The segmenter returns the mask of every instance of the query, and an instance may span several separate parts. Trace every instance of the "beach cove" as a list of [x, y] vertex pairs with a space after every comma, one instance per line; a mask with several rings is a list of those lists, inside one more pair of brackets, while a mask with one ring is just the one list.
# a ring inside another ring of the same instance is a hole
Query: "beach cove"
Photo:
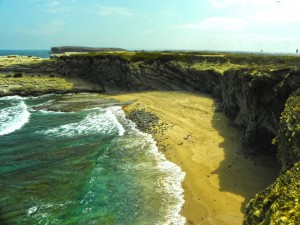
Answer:
[[[186, 224], [239, 224], [250, 225], [268, 223], [280, 224], [285, 223], [295, 224], [299, 220], [298, 187], [300, 164], [299, 95], [299, 57], [274, 55], [225, 54], [194, 52], [99, 52], [54, 56], [49, 60], [41, 60], [31, 57], [9, 56], [1, 58], [0, 72], [0, 97], [13, 96], [22, 112], [26, 109], [26, 104], [31, 101], [25, 96], [40, 96], [46, 94], [68, 94], [60, 100], [47, 109], [51, 111], [69, 111], [73, 108], [102, 107], [104, 98], [109, 100], [104, 105], [123, 107], [128, 119], [135, 122], [142, 135], [147, 135], [153, 147], [163, 161], [178, 168], [179, 175], [182, 170], [186, 175], [181, 187], [182, 176], [174, 179], [181, 182], [176, 183], [175, 193], [169, 189], [161, 179], [146, 184], [155, 184], [172, 195], [180, 197], [175, 202], [176, 209], [164, 215], [178, 215], [183, 202], [180, 219], [180, 225], [186, 217]], [[110, 220], [115, 217], [92, 214], [102, 220]], [[157, 223], [151, 218], [160, 218], [155, 216], [144, 220], [152, 224]], [[5, 169], [3, 174], [13, 182], [18, 181], [12, 176], [7, 176]], [[161, 214], [161, 208], [154, 204], [156, 213]], [[128, 223], [128, 219], [118, 217], [119, 221]], [[151, 136], [145, 133], [152, 134], [157, 143], [158, 150]], [[174, 221], [174, 216], [167, 216], [168, 220]], [[29, 109], [30, 113], [36, 114], [35, 109]], [[128, 217], [143, 214], [134, 214], [128, 213]], [[8, 136], [8, 144], [14, 147]], [[72, 101], [64, 104], [66, 98]], [[10, 214], [9, 218], [18, 219]], [[38, 110], [45, 110], [42, 105]], [[22, 173], [31, 172], [23, 169]], [[15, 214], [19, 211], [9, 210]], [[184, 188], [184, 201], [182, 194]], [[86, 99], [81, 99], [84, 94]]]
[[183, 184], [185, 202], [182, 209], [182, 215], [186, 217], [186, 224], [227, 225], [242, 224], [244, 217], [243, 213], [246, 203], [258, 193], [273, 182], [277, 176], [278, 168], [276, 164], [271, 164], [270, 156], [258, 157], [249, 157], [242, 155], [238, 132], [235, 128], [228, 126], [228, 119], [220, 112], [216, 112], [216, 107], [212, 98], [206, 95], [201, 95], [182, 92], [148, 92], [113, 95], [108, 97], [125, 102], [133, 100], [135, 102], [123, 108], [128, 114], [131, 110], [138, 109], [143, 109], [154, 113], [164, 122], [168, 124], [168, 128], [163, 132], [155, 132], [154, 138], [157, 142], [159, 149], [162, 149], [167, 159], [181, 167], [186, 174]]

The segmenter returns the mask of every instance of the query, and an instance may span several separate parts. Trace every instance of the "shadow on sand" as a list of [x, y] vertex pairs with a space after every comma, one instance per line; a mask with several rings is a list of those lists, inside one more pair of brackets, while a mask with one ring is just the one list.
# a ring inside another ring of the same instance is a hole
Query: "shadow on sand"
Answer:
[[241, 212], [244, 213], [246, 205], [256, 194], [274, 182], [278, 175], [279, 171], [279, 167], [275, 156], [264, 156], [260, 155], [254, 156], [247, 156], [243, 154], [240, 142], [241, 131], [229, 125], [228, 120], [224, 114], [216, 111], [213, 116], [212, 123], [213, 126], [225, 140], [218, 146], [224, 150], [224, 160], [220, 162], [219, 167], [211, 173], [218, 176], [220, 181], [219, 180], [220, 191], [225, 192], [229, 192], [243, 197], [244, 199], [241, 208]]

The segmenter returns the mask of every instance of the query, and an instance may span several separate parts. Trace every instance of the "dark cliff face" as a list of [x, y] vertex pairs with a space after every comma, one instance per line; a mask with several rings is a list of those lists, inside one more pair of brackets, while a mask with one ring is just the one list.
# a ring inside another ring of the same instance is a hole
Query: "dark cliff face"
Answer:
[[126, 51], [125, 49], [117, 48], [95, 48], [91, 47], [75, 46], [59, 46], [57, 47], [52, 47], [51, 49], [51, 53], [54, 54], [61, 54], [67, 52], [95, 52], [112, 51]]
[[[272, 140], [277, 135], [280, 115], [284, 108], [285, 103], [290, 94], [300, 87], [300, 71], [290, 66], [283, 69], [254, 69], [250, 66], [242, 67], [226, 68], [221, 72], [214, 67], [228, 65], [231, 60], [235, 61], [240, 58], [220, 57], [192, 56], [184, 57], [180, 55], [169, 55], [154, 53], [150, 54], [139, 54], [134, 58], [129, 58], [121, 54], [107, 54], [63, 56], [47, 61], [26, 65], [14, 65], [0, 69], [4, 71], [31, 72], [38, 74], [57, 74], [62, 77], [69, 78], [79, 78], [98, 86], [97, 91], [112, 92], [140, 91], [149, 90], [168, 90], [201, 92], [208, 93], [220, 100], [220, 105], [225, 114], [232, 120], [232, 124], [243, 129], [242, 142], [247, 153], [275, 154], [276, 145], [272, 145]], [[212, 67], [203, 66], [214, 62]]]
[[300, 218], [299, 189], [300, 191], [300, 163], [296, 163], [291, 169], [287, 171], [283, 174], [270, 186], [256, 195], [255, 198], [250, 201], [246, 208], [246, 217], [244, 221], [244, 225], [262, 225], [277, 224], [290, 224], [294, 225], [299, 224]]
[[89, 80], [94, 83], [98, 83], [107, 92], [132, 91], [157, 90], [169, 90], [201, 92], [208, 93], [221, 100], [221, 107], [224, 112], [233, 122], [233, 124], [243, 129], [242, 143], [248, 153], [274, 154], [276, 150], [276, 146], [272, 144], [272, 139], [276, 136], [278, 128], [280, 113], [284, 110], [284, 105], [289, 95], [300, 86], [300, 76], [296, 75], [300, 72], [289, 69], [281, 69], [273, 71], [259, 72], [246, 69], [229, 69], [222, 74], [212, 69], [198, 69], [181, 63], [175, 60], [169, 60], [162, 62], [158, 60], [132, 62], [117, 56], [97, 57], [72, 56], [74, 57], [59, 57], [56, 62], [57, 70], [65, 76], [74, 76]]
[[222, 100], [222, 109], [227, 116], [232, 119], [234, 124], [240, 127], [244, 128], [242, 140], [243, 145], [249, 153], [271, 153], [276, 150], [275, 146], [271, 144], [272, 139], [276, 136], [278, 128], [279, 119], [280, 115], [284, 108], [284, 104], [289, 95], [298, 87], [296, 80], [300, 80], [300, 76], [289, 79], [293, 75], [294, 71], [287, 69], [283, 70], [272, 71], [262, 74], [250, 74], [250, 72], [246, 70], [231, 70], [225, 72], [220, 85], [222, 91], [220, 97]]
[[[299, 202], [300, 184], [300, 123], [300, 89], [299, 89], [290, 96], [286, 103], [284, 111], [281, 116], [280, 120], [279, 129], [275, 142], [278, 144], [277, 157], [280, 163], [283, 174], [269, 187], [257, 194], [248, 204], [246, 208], [246, 217], [244, 223], [245, 225], [262, 224], [299, 224], [300, 218], [300, 206]], [[298, 82], [294, 82], [295, 85]]]
[[277, 156], [281, 166], [281, 170], [284, 171], [290, 168], [296, 163], [300, 161], [300, 87], [297, 91], [290, 96], [286, 103], [285, 108], [281, 116], [280, 120], [279, 129], [275, 141], [278, 145]]
[[211, 92], [219, 82], [221, 76], [222, 75], [212, 70], [200, 71], [194, 70], [180, 66], [176, 61], [172, 61], [161, 63], [158, 61], [154, 61], [150, 63], [136, 62], [132, 63], [118, 57], [87, 57], [75, 56], [71, 58], [65, 57], [58, 58], [56, 63], [57, 71], [66, 76], [74, 76], [86, 79], [101, 84], [106, 92], [119, 91], [132, 91], [155, 90], [173, 90], [196, 91]]

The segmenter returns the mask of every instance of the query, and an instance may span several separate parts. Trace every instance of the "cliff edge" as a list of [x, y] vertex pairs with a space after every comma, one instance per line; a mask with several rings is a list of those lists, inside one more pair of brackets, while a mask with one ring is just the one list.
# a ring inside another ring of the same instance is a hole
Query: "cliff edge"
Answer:
[[121, 51], [126, 51], [125, 49], [117, 48], [98, 48], [92, 47], [74, 46], [60, 46], [56, 47], [52, 47], [51, 50], [51, 54], [62, 54], [68, 52], [97, 52], [114, 51], [114, 52]]

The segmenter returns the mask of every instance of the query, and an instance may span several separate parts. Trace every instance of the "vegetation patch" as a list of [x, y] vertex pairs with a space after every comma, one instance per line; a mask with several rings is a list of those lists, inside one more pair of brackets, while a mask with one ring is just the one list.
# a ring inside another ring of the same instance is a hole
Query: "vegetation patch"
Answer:
[[40, 92], [43, 93], [54, 91], [59, 91], [64, 92], [69, 91], [73, 89], [73, 84], [69, 82], [62, 78], [56, 77], [57, 78], [52, 78], [44, 76], [36, 77], [29, 76], [17, 77], [10, 77], [0, 76], [0, 95], [4, 94], [8, 91], [12, 93], [27, 93], [27, 94]]
[[281, 176], [269, 187], [255, 196], [255, 198], [250, 201], [246, 207], [246, 217], [243, 225], [254, 225], [285, 224], [289, 224], [294, 225], [299, 224], [300, 218], [299, 189], [300, 191], [300, 163], [297, 163], [293, 168], [285, 173]]

